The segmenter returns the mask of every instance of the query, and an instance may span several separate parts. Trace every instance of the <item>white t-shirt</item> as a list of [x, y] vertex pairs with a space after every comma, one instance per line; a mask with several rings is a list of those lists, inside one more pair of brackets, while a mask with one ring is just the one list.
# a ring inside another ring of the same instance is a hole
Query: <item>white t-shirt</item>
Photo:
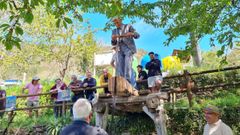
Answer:
[[204, 132], [203, 135], [233, 135], [233, 133], [230, 127], [224, 123], [219, 119], [216, 123], [212, 124], [206, 124], [204, 128]]

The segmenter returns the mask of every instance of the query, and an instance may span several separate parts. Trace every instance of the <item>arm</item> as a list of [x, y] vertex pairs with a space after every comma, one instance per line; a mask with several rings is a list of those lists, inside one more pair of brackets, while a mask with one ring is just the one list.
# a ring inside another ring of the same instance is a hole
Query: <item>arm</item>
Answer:
[[147, 65], [146, 63], [145, 67], [147, 70], [150, 68], [151, 64], [151, 62], [147, 62]]
[[28, 87], [28, 83], [23, 89], [22, 87], [22, 93], [24, 93], [24, 89], [25, 91]]
[[96, 86], [96, 79], [92, 78], [92, 80], [89, 84], [88, 82], [88, 87], [92, 87]]
[[42, 92], [42, 88], [43, 88], [41, 84], [40, 83], [38, 93], [41, 93]]
[[104, 78], [102, 74], [100, 77], [100, 85], [103, 85], [104, 83]]
[[116, 31], [115, 33], [116, 29], [115, 28], [112, 32], [112, 35], [111, 44], [114, 45], [112, 46], [117, 45], [117, 41], [115, 37], [116, 35]]
[[57, 91], [56, 86], [55, 84], [50, 90], [50, 92], [54, 92]]
[[140, 37], [139, 33], [137, 33], [135, 29], [130, 25], [129, 28], [129, 32], [132, 32], [133, 33], [133, 37], [136, 39], [138, 39]]

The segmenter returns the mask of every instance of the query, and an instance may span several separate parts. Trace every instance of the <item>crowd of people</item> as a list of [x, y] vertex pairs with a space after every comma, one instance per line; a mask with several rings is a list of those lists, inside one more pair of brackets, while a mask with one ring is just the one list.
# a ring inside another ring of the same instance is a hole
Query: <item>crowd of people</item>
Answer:
[[[138, 90], [144, 89], [148, 89], [152, 92], [158, 92], [160, 91], [163, 80], [161, 69], [161, 64], [159, 59], [155, 58], [154, 52], [149, 52], [150, 61], [144, 67], [140, 65], [137, 66], [138, 75], [136, 80], [135, 73], [132, 67], [133, 56], [136, 52], [136, 47], [133, 39], [138, 39], [140, 36], [132, 26], [128, 24], [123, 24], [121, 18], [113, 18], [113, 22], [117, 28], [112, 31], [112, 37], [111, 42], [113, 46], [115, 53], [110, 64], [115, 68], [115, 76], [121, 76], [125, 78], [130, 84]], [[90, 126], [89, 123], [92, 117], [92, 109], [91, 102], [95, 95], [96, 89], [91, 89], [79, 91], [79, 88], [87, 88], [95, 87], [97, 84], [96, 79], [92, 77], [92, 73], [88, 70], [86, 73], [86, 78], [82, 81], [77, 79], [77, 75], [72, 75], [70, 84], [66, 85], [61, 79], [56, 79], [55, 84], [50, 90], [52, 99], [56, 105], [62, 104], [62, 101], [58, 101], [57, 98], [58, 91], [66, 90], [68, 87], [73, 92], [72, 101], [74, 104], [71, 109], [71, 113], [73, 117], [73, 123], [63, 129], [60, 135], [68, 135], [72, 134], [77, 135], [107, 135], [107, 133], [102, 129]], [[204, 135], [232, 135], [232, 132], [230, 128], [219, 119], [220, 113], [217, 107], [213, 106], [207, 106], [204, 110], [205, 118], [208, 123], [204, 129]], [[42, 89], [42, 85], [38, 83], [40, 79], [38, 77], [34, 77], [31, 83], [27, 84], [23, 89], [23, 93], [27, 89], [29, 94], [36, 94], [41, 93]], [[106, 85], [112, 76], [107, 69], [103, 69], [102, 74], [100, 77], [100, 85]], [[27, 106], [31, 107], [35, 107], [39, 105], [39, 96], [28, 97]], [[61, 106], [55, 106], [54, 111], [55, 117], [62, 117], [62, 110]], [[111, 96], [111, 92], [108, 88], [104, 88], [104, 92], [107, 96]], [[31, 118], [32, 112], [30, 109], [29, 114]], [[147, 72], [143, 69], [145, 68]]]

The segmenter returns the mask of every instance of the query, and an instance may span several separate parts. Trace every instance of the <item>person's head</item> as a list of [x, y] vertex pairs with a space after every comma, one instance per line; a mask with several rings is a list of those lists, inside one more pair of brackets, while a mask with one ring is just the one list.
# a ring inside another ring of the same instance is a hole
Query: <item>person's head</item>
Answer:
[[41, 78], [35, 77], [33, 77], [32, 80], [32, 84], [34, 85], [38, 84], [38, 83], [40, 79]]
[[204, 109], [203, 111], [205, 116], [205, 118], [208, 124], [212, 124], [218, 121], [220, 116], [220, 113], [219, 109], [215, 106], [211, 105], [207, 105]]
[[112, 21], [118, 29], [119, 28], [120, 28], [122, 24], [122, 19], [119, 17], [114, 17], [112, 20]]
[[143, 67], [144, 66], [138, 65], [137, 67], [137, 71], [140, 72], [142, 71]]
[[83, 120], [89, 123], [90, 123], [92, 116], [92, 107], [90, 103], [87, 99], [81, 98], [79, 99], [74, 103], [73, 108], [73, 116], [74, 120]]
[[57, 78], [55, 81], [56, 84], [59, 85], [63, 82], [62, 81], [60, 78]]
[[155, 52], [149, 52], [148, 54], [151, 60], [153, 60], [155, 58], [154, 53]]
[[86, 72], [86, 76], [87, 78], [91, 78], [92, 76], [92, 75], [91, 71], [87, 70]]
[[73, 82], [77, 81], [77, 76], [76, 75], [72, 75], [71, 78], [71, 79]]
[[108, 75], [108, 69], [104, 68], [103, 71], [103, 75], [106, 76]]

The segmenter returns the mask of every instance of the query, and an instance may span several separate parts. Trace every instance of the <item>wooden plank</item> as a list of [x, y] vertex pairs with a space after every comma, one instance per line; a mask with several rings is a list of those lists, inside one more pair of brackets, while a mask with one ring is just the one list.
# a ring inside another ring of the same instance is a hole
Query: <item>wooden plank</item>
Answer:
[[[115, 100], [117, 104], [130, 103], [142, 102], [146, 102], [147, 98], [149, 98], [149, 96], [136, 96], [124, 97], [120, 97], [116, 96], [115, 99]], [[169, 99], [168, 98], [168, 94], [165, 92], [163, 93], [154, 93], [151, 95], [150, 96], [150, 97], [154, 95], [156, 95], [165, 100]], [[112, 98], [103, 98], [105, 99], [100, 98], [98, 102], [108, 103], [112, 104], [113, 102]]]

